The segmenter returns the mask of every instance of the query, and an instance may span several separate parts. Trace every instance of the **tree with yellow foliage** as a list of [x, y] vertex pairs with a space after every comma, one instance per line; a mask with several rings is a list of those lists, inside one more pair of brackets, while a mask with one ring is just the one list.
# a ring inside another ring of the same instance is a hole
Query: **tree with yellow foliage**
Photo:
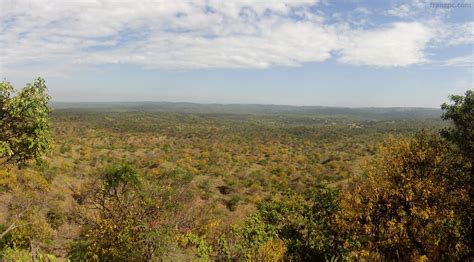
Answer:
[[161, 233], [164, 228], [164, 215], [160, 211], [158, 199], [148, 196], [142, 176], [136, 169], [127, 164], [109, 167], [95, 180], [91, 181], [79, 195], [74, 196], [83, 209], [83, 213], [79, 215], [84, 222], [82, 230], [82, 240], [76, 242], [70, 252], [69, 257], [75, 261], [85, 260], [100, 261], [148, 261], [154, 257], [163, 246], [161, 241], [167, 236]]
[[353, 183], [351, 187], [343, 195], [341, 202], [340, 225], [342, 230], [348, 233], [349, 237], [345, 243], [346, 247], [352, 248], [356, 257], [395, 259], [404, 261], [425, 258], [432, 260], [461, 260], [469, 255], [470, 249], [468, 242], [470, 231], [463, 222], [471, 216], [465, 213], [470, 207], [469, 190], [469, 169], [463, 156], [453, 152], [449, 144], [435, 134], [423, 132], [411, 138], [399, 137], [390, 139], [380, 147], [378, 156], [365, 168], [364, 176]]

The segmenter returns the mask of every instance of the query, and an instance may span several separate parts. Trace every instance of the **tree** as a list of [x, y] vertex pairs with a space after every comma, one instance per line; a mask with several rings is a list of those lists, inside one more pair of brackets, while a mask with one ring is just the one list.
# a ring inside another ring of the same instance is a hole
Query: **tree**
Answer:
[[47, 93], [47, 89], [44, 79], [37, 77], [32, 84], [28, 84], [21, 90], [16, 92], [11, 84], [7, 82], [0, 83], [0, 165], [4, 165], [9, 163], [24, 164], [29, 160], [34, 159], [38, 160], [51, 146], [51, 138], [48, 117], [51, 110], [48, 104], [50, 98]]
[[258, 211], [247, 219], [244, 224], [233, 227], [230, 233], [219, 240], [225, 245], [219, 244], [218, 255], [219, 260], [232, 260], [279, 261], [283, 260], [296, 261], [325, 261], [334, 257], [343, 256], [334, 216], [338, 213], [338, 191], [333, 189], [319, 188], [302, 195], [292, 192], [288, 192], [281, 196], [276, 196], [261, 203], [258, 207]]
[[[442, 116], [443, 120], [451, 120], [453, 124], [451, 127], [443, 129], [440, 133], [447, 140], [455, 145], [463, 154], [466, 160], [466, 164], [470, 170], [470, 181], [467, 182], [470, 186], [469, 192], [471, 201], [474, 197], [474, 116], [474, 90], [467, 90], [465, 96], [453, 95], [450, 98], [453, 104], [444, 103], [441, 107], [444, 112]], [[472, 227], [472, 221], [473, 205], [470, 205], [468, 209], [464, 212], [468, 213], [463, 220], [463, 227], [470, 230]], [[470, 239], [469, 246], [473, 245], [472, 239]]]
[[160, 230], [162, 229], [163, 217], [159, 217], [159, 204], [158, 199], [148, 196], [141, 174], [135, 169], [128, 165], [118, 165], [106, 169], [100, 177], [87, 185], [85, 190], [75, 197], [78, 202], [85, 209], [81, 217], [84, 221], [83, 230], [83, 241], [77, 242], [70, 254], [70, 258], [74, 260], [126, 261], [148, 261], [156, 255], [158, 249], [163, 247], [162, 242], [164, 236]]
[[442, 116], [443, 120], [450, 120], [453, 122], [453, 126], [445, 129], [441, 131], [441, 136], [457, 145], [464, 153], [468, 157], [474, 162], [474, 90], [467, 90], [465, 96], [453, 95], [450, 98], [453, 104], [444, 103], [441, 107], [444, 112]]
[[[31, 180], [40, 181], [44, 179], [31, 172], [17, 174], [11, 171], [9, 164], [15, 164], [22, 165], [33, 159], [38, 160], [50, 148], [51, 142], [50, 129], [48, 118], [51, 111], [48, 104], [49, 100], [44, 79], [38, 77], [32, 84], [28, 84], [21, 90], [16, 92], [11, 84], [7, 82], [0, 82], [0, 166], [8, 166], [8, 170], [0, 170], [0, 185], [12, 192], [12, 199], [9, 205], [9, 215], [8, 219], [9, 225], [0, 234], [0, 239], [4, 238], [14, 230], [18, 231], [14, 235], [13, 242], [22, 242], [26, 245], [30, 245], [31, 240], [44, 233], [43, 231], [35, 235], [33, 228], [41, 229], [38, 225], [39, 221], [36, 216], [39, 205], [34, 196], [39, 190], [30, 189], [27, 185]], [[26, 241], [18, 241], [21, 232], [25, 233], [20, 237]]]
[[286, 243], [287, 249], [285, 256], [291, 260], [303, 260], [324, 261], [332, 257], [340, 254], [338, 242], [338, 234], [334, 225], [335, 216], [338, 210], [338, 191], [333, 189], [318, 188], [301, 195], [293, 193], [289, 193], [281, 199], [277, 200], [263, 202], [259, 207], [259, 211], [265, 222], [277, 228], [278, 236]]
[[358, 255], [385, 259], [410, 260], [426, 257], [430, 260], [460, 260], [469, 256], [470, 248], [469, 243], [470, 223], [464, 223], [469, 216], [470, 205], [469, 192], [469, 171], [465, 164], [465, 159], [451, 148], [439, 135], [423, 132], [411, 138], [392, 138], [380, 147], [379, 154], [365, 169], [365, 176], [355, 183], [346, 191], [341, 201], [341, 230], [349, 232], [351, 244]]
[[[284, 257], [286, 249], [285, 243], [278, 236], [276, 227], [266, 222], [259, 212], [249, 216], [243, 224], [239, 225], [233, 225], [229, 231], [221, 235], [217, 241], [217, 246], [214, 260], [221, 261], [281, 261]], [[205, 241], [198, 242], [191, 238], [194, 235], [189, 233], [184, 236], [185, 243], [191, 244], [195, 244], [197, 248], [199, 257], [209, 258], [209, 255], [203, 256], [199, 251], [206, 249], [202, 248], [210, 245]], [[211, 247], [209, 253], [213, 251]], [[198, 238], [199, 240], [204, 238]]]

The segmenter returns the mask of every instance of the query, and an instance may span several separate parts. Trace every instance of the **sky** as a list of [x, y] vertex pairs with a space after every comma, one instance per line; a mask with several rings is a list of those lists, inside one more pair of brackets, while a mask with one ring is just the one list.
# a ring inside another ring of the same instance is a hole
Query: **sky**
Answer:
[[169, 101], [173, 102], [311, 105], [361, 107], [438, 107], [451, 94], [461, 94], [474, 87], [474, 1], [445, 1], [311, 0], [188, 0], [0, 0], [0, 77], [20, 88], [38, 76], [45, 78], [53, 101], [75, 102], [84, 101]]

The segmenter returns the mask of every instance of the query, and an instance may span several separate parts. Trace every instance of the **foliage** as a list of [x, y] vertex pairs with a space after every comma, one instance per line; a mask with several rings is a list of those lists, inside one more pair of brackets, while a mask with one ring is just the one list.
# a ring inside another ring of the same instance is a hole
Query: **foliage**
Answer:
[[63, 210], [62, 210], [58, 207], [53, 207], [49, 209], [46, 214], [46, 218], [48, 223], [52, 228], [56, 230], [62, 225], [66, 222], [66, 215]]
[[[86, 222], [83, 228], [83, 236], [85, 237], [86, 255], [88, 259], [105, 261], [135, 261], [148, 260], [155, 256], [162, 242], [163, 237], [160, 226], [161, 220], [159, 216], [159, 203], [148, 199], [142, 183], [142, 177], [138, 171], [132, 167], [126, 164], [107, 168], [96, 182], [89, 184], [89, 188], [83, 192], [84, 196], [81, 201], [85, 209], [84, 218]], [[94, 216], [89, 218], [87, 211], [93, 212]], [[80, 253], [75, 250], [71, 256], [76, 256]]]
[[[471, 244], [465, 239], [471, 228], [467, 193], [466, 172], [472, 165], [449, 145], [444, 140], [420, 139], [405, 138], [423, 128], [438, 129], [449, 125], [440, 119], [405, 116], [393, 117], [385, 111], [364, 116], [364, 109], [351, 117], [337, 114], [322, 115], [309, 112], [261, 112], [257, 114], [188, 113], [166, 110], [161, 111], [118, 109], [112, 106], [102, 109], [72, 109], [56, 110], [52, 113], [53, 135], [58, 146], [35, 166], [25, 166], [26, 160], [12, 159], [5, 170], [0, 170], [0, 197], [6, 204], [0, 203], [6, 230], [11, 225], [17, 226], [2, 238], [2, 245], [20, 256], [23, 250], [35, 249], [36, 258], [50, 251], [63, 258], [68, 254], [70, 261], [141, 261], [146, 260], [291, 261], [354, 260], [467, 259]], [[454, 135], [457, 122], [469, 125], [471, 117], [455, 113], [467, 109], [465, 98], [446, 112], [445, 119], [452, 119], [455, 124], [447, 129]], [[390, 140], [378, 151], [376, 145], [391, 134], [401, 135]], [[360, 164], [373, 158], [370, 164], [361, 171]], [[3, 98], [15, 99], [19, 93], [12, 92]], [[460, 135], [450, 137], [467, 138], [468, 127]], [[403, 213], [406, 203], [411, 213]], [[26, 168], [15, 168], [14, 162]], [[119, 160], [130, 164], [114, 164]], [[403, 202], [403, 196], [412, 197]], [[8, 160], [3, 154], [0, 160]]]
[[262, 217], [258, 214], [254, 214], [247, 218], [244, 224], [232, 226], [231, 230], [223, 234], [218, 238], [217, 243], [211, 243], [205, 235], [199, 235], [191, 231], [187, 232], [178, 238], [180, 246], [185, 248], [194, 247], [198, 258], [203, 261], [216, 260], [231, 261], [246, 261], [250, 260], [261, 261], [279, 261], [283, 256], [285, 249], [284, 243], [278, 238], [274, 227], [263, 222]]
[[345, 192], [342, 203], [341, 222], [341, 230], [349, 232], [352, 243], [347, 242], [345, 246], [352, 246], [356, 257], [373, 256], [382, 255], [384, 259], [412, 260], [425, 257], [431, 260], [460, 260], [470, 252], [467, 243], [471, 228], [464, 228], [463, 220], [468, 216], [470, 202], [468, 193], [469, 187], [469, 175], [464, 160], [458, 155], [450, 151], [450, 147], [438, 136], [423, 132], [412, 138], [402, 137], [392, 138], [380, 147], [377, 157], [367, 166], [364, 177], [357, 181]]
[[442, 116], [443, 120], [450, 120], [453, 122], [453, 126], [445, 129], [441, 131], [441, 135], [458, 146], [465, 154], [466, 156], [471, 158], [471, 162], [474, 162], [474, 90], [467, 90], [465, 96], [453, 95], [450, 98], [453, 104], [444, 103], [441, 107], [444, 112]]
[[40, 159], [51, 146], [51, 138], [49, 120], [49, 98], [44, 80], [37, 77], [32, 84], [28, 84], [21, 90], [17, 91], [7, 82], [0, 83], [0, 165], [7, 168], [0, 171], [0, 187], [7, 192], [9, 197], [5, 217], [8, 226], [3, 227], [0, 236], [4, 249], [2, 253], [2, 261], [29, 261], [34, 258], [42, 261], [51, 260], [53, 256], [41, 254], [38, 250], [39, 246], [51, 243], [55, 233], [47, 221], [42, 211], [48, 203], [44, 198], [49, 190], [49, 182], [43, 176], [35, 170], [25, 169], [17, 169], [25, 166], [29, 160], [36, 160], [39, 165], [38, 170], [44, 169], [44, 162]]
[[257, 212], [249, 217], [243, 224], [234, 226], [228, 234], [222, 236], [218, 241], [218, 258], [222, 259], [267, 261], [294, 260], [298, 261], [305, 260], [324, 260], [340, 254], [337, 229], [334, 223], [335, 215], [338, 210], [338, 191], [330, 189], [318, 189], [303, 195], [290, 192], [274, 199], [267, 200], [260, 204]]
[[4, 249], [3, 249], [0, 254], [2, 259], [2, 261], [9, 262], [29, 262], [32, 260], [30, 252], [24, 249], [15, 249], [8, 247]]
[[[221, 236], [218, 241], [217, 253], [216, 257], [220, 260], [236, 260], [243, 261], [252, 260], [261, 261], [264, 257], [273, 258], [284, 253], [284, 246], [278, 245], [282, 243], [278, 238], [276, 230], [274, 227], [264, 222], [260, 214], [256, 213], [247, 218], [245, 222], [241, 225], [234, 225], [228, 233]], [[280, 248], [279, 250], [269, 251], [270, 247]]]
[[337, 230], [334, 224], [335, 215], [338, 210], [338, 191], [331, 189], [318, 189], [310, 192], [306, 196], [290, 193], [272, 201], [262, 203], [259, 208], [259, 212], [262, 216], [265, 222], [275, 227], [279, 236], [286, 244], [287, 249], [286, 254], [287, 258], [295, 260], [306, 260], [310, 259], [323, 260], [327, 259], [334, 255], [338, 255], [341, 250], [338, 250], [338, 235]]
[[274, 262], [281, 261], [284, 259], [287, 248], [285, 242], [279, 238], [277, 237], [269, 240], [260, 246], [257, 252], [257, 261], [265, 261]]
[[0, 252], [0, 256], [2, 260], [2, 261], [9, 262], [28, 262], [32, 261], [45, 262], [51, 262], [60, 261], [60, 260], [56, 258], [56, 256], [49, 254], [45, 254], [41, 253], [36, 255], [33, 261], [33, 257], [32, 255], [29, 251], [25, 249], [13, 248], [7, 247]]
[[32, 84], [28, 84], [21, 90], [16, 92], [11, 84], [7, 82], [0, 83], [0, 159], [2, 164], [11, 163], [24, 164], [31, 159], [38, 159], [51, 147], [50, 128], [48, 120], [48, 116], [51, 111], [48, 104], [49, 100], [44, 79], [38, 77]]
[[[467, 90], [464, 96], [454, 95], [450, 97], [453, 104], [444, 103], [441, 107], [444, 112], [442, 116], [443, 120], [451, 120], [453, 125], [441, 131], [441, 135], [447, 140], [455, 144], [465, 157], [466, 162], [470, 162], [471, 171], [469, 183], [470, 187], [469, 191], [471, 202], [474, 197], [474, 116], [474, 90]], [[463, 228], [469, 232], [472, 228], [472, 224], [473, 220], [472, 215], [474, 211], [473, 205], [471, 205], [464, 211], [467, 213], [462, 220]], [[473, 238], [470, 238], [467, 244], [470, 247], [474, 246]], [[474, 255], [471, 247], [471, 258]]]
[[205, 238], [196, 234], [192, 232], [188, 232], [181, 236], [180, 236], [178, 240], [180, 245], [183, 247], [193, 246], [196, 247], [197, 251], [197, 255], [200, 260], [205, 261], [209, 261], [211, 257], [213, 252], [213, 248], [212, 247]]
[[261, 245], [274, 238], [277, 236], [276, 231], [274, 227], [265, 223], [261, 217], [257, 214], [248, 218], [243, 226], [237, 226], [232, 229], [232, 234], [236, 239], [238, 243], [238, 250], [245, 256], [250, 256], [259, 249]]
[[29, 249], [34, 249], [41, 245], [51, 243], [54, 236], [54, 231], [48, 223], [42, 211], [49, 203], [44, 198], [49, 190], [49, 184], [41, 175], [32, 170], [16, 170], [15, 172], [9, 171], [0, 172], [0, 176], [6, 178], [1, 181], [8, 190], [10, 196], [7, 207], [6, 220], [8, 227], [2, 230], [2, 234], [6, 234], [4, 239], [9, 246], [13, 247]]
[[[8, 232], [4, 235], [4, 237], [0, 239], [0, 250], [2, 250], [9, 246], [11, 243], [11, 234], [12, 233]], [[8, 226], [4, 224], [0, 224], [0, 232], [5, 232], [8, 228]]]
[[[82, 240], [76, 239], [75, 241], [71, 242], [69, 246], [68, 247], [68, 259], [71, 261], [86, 261], [90, 260], [91, 255], [88, 251], [88, 246], [91, 244], [86, 240]], [[98, 260], [98, 257], [94, 259]]]
[[227, 202], [226, 200], [226, 205], [229, 210], [231, 211], [235, 211], [240, 200], [241, 200], [239, 196], [233, 195], [235, 196], [232, 196]]

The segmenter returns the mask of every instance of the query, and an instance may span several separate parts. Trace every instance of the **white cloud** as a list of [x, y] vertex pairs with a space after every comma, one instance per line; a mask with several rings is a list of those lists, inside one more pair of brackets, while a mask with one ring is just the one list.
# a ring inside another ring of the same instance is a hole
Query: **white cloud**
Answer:
[[[420, 0], [410, 0], [398, 5], [394, 6], [384, 13], [388, 14], [387, 15], [407, 20], [408, 19], [417, 20], [429, 18], [434, 19], [441, 19], [446, 17], [450, 15], [451, 10], [442, 8], [434, 8], [432, 5], [433, 2], [442, 2], [444, 1]], [[399, 3], [401, 1], [395, 1], [395, 3]]]
[[416, 13], [414, 11], [408, 4], [404, 4], [397, 7], [395, 7], [389, 10], [388, 13], [390, 15], [403, 18], [407, 17], [412, 16]]
[[231, 35], [212, 38], [198, 37], [186, 34], [178, 35], [168, 33], [154, 36], [146, 40], [135, 43], [123, 49], [89, 55], [77, 61], [81, 63], [101, 63], [105, 61], [111, 63], [129, 63], [140, 64], [150, 67], [181, 68], [264, 68], [274, 65], [294, 66], [305, 62], [318, 61], [323, 61], [330, 57], [331, 48], [336, 44], [337, 39], [334, 34], [321, 26], [306, 22], [292, 24], [277, 22], [266, 25], [268, 29], [256, 35], [247, 35], [241, 36]]
[[443, 65], [450, 66], [455, 66], [472, 67], [474, 62], [474, 56], [473, 54], [469, 54], [471, 55], [461, 56], [449, 59], [443, 63], [445, 64]]
[[359, 31], [351, 32], [345, 37], [341, 51], [341, 56], [338, 61], [349, 64], [364, 65], [373, 65], [382, 67], [399, 66], [405, 66], [415, 64], [423, 63], [427, 61], [423, 51], [426, 45], [433, 36], [429, 28], [419, 23], [397, 23], [388, 28], [371, 31]]
[[[193, 69], [198, 68], [265, 68], [278, 65], [296, 66], [309, 62], [322, 62], [338, 54], [337, 60], [343, 63], [381, 67], [404, 66], [427, 62], [425, 51], [430, 41], [435, 41], [439, 34], [422, 22], [408, 22], [388, 23], [382, 28], [365, 29], [360, 26], [366, 23], [351, 23], [337, 22], [330, 24], [321, 11], [314, 11], [314, 7], [318, 7], [318, 0], [247, 0], [231, 1], [209, 0], [183, 1], [153, 0], [131, 1], [97, 0], [44, 1], [36, 0], [3, 0], [0, 4], [0, 69], [2, 74], [24, 67], [66, 70], [76, 67], [100, 64], [135, 64], [149, 68]], [[453, 44], [472, 42], [472, 35], [459, 33], [451, 37]], [[370, 10], [358, 7], [357, 12], [362, 15], [370, 15]], [[469, 32], [472, 24], [462, 31]]]
[[462, 23], [452, 24], [443, 28], [444, 34], [443, 32], [445, 44], [452, 46], [461, 45], [470, 45], [474, 44], [474, 22], [468, 22], [466, 23]]
[[359, 7], [355, 9], [354, 12], [357, 13], [365, 15], [369, 15], [373, 13], [372, 12], [366, 8], [362, 7]]
[[444, 54], [446, 54], [446, 48], [451, 49], [459, 47], [469, 47], [472, 54], [472, 46], [474, 43], [474, 22], [452, 23], [445, 23], [441, 21], [435, 21], [432, 23], [428, 24], [436, 36], [433, 39], [430, 44], [430, 48], [445, 51]]

